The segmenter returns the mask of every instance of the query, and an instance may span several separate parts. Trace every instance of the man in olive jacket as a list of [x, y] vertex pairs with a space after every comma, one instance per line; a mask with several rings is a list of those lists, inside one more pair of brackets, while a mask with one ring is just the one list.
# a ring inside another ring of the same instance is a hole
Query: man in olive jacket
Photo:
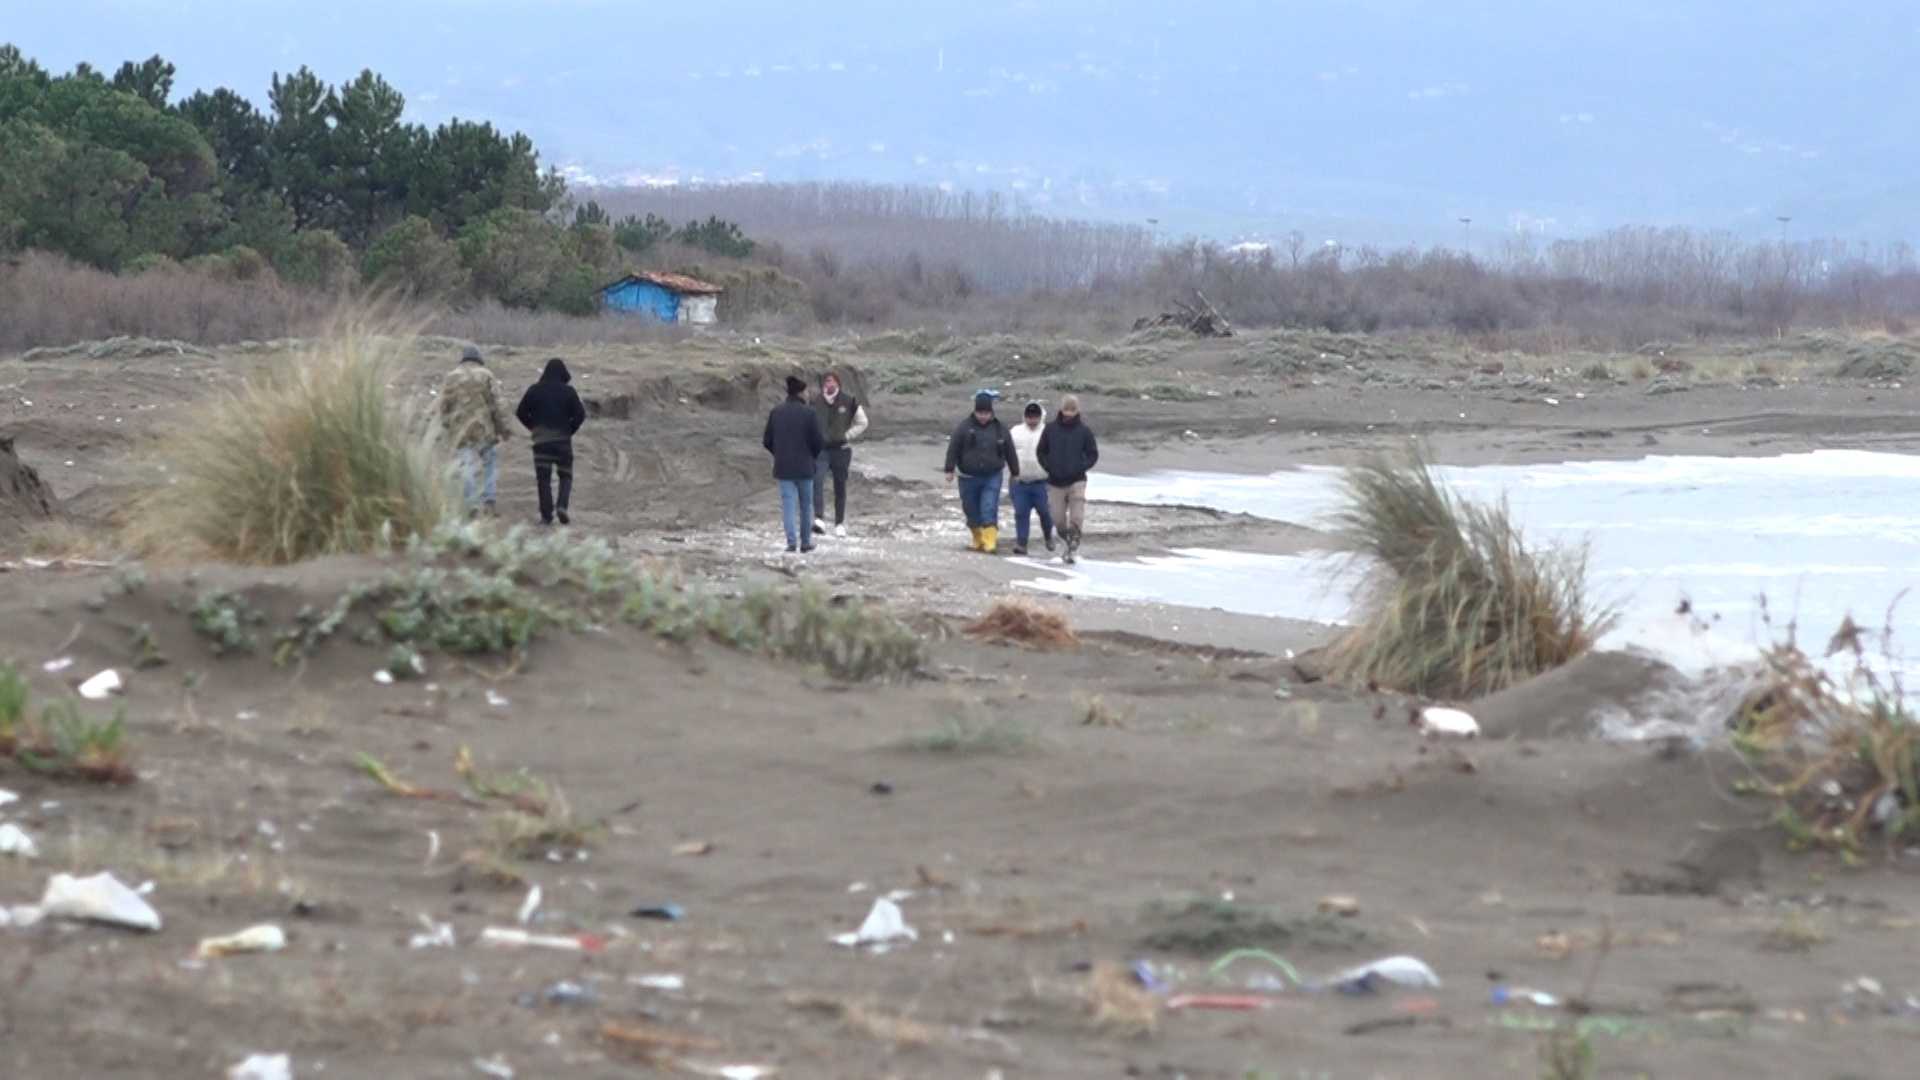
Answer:
[[1050, 507], [1058, 533], [1066, 542], [1063, 563], [1076, 563], [1084, 521], [1087, 475], [1098, 461], [1098, 446], [1094, 433], [1081, 416], [1077, 396], [1063, 397], [1057, 417], [1046, 426], [1039, 440], [1035, 455], [1048, 478]]
[[951, 436], [945, 463], [945, 475], [952, 482], [958, 473], [958, 486], [964, 514], [972, 536], [970, 550], [994, 555], [997, 550], [997, 518], [1004, 470], [1017, 478], [1019, 474], [1018, 455], [1009, 433], [993, 413], [994, 399], [991, 393], [982, 390], [975, 397], [973, 413], [959, 424]]
[[512, 419], [501, 404], [499, 387], [477, 346], [467, 345], [459, 363], [440, 383], [438, 402], [440, 418], [456, 454], [463, 481], [465, 499], [470, 515], [493, 514], [497, 495], [497, 444], [510, 437]]

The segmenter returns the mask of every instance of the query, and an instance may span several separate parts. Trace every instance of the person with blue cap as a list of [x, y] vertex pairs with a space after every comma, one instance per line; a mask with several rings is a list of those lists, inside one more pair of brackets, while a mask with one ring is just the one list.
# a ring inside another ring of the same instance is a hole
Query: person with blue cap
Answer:
[[963, 510], [972, 538], [969, 549], [988, 554], [997, 553], [997, 520], [1004, 472], [1019, 477], [1020, 463], [1011, 435], [994, 414], [994, 393], [982, 389], [975, 395], [973, 412], [956, 427], [950, 439], [945, 462], [945, 475], [950, 482], [957, 480]]

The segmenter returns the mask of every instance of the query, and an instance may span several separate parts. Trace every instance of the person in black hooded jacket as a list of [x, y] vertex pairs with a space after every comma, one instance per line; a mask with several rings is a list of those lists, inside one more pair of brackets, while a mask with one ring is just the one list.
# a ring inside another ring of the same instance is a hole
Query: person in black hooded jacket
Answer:
[[[549, 360], [539, 380], [525, 392], [516, 411], [516, 418], [530, 431], [542, 524], [550, 525], [557, 519], [561, 525], [569, 524], [569, 509], [573, 478], [574, 455], [571, 441], [586, 419], [584, 406], [576, 391], [570, 386], [570, 372], [558, 357]], [[557, 500], [552, 487], [552, 476], [558, 471]]]

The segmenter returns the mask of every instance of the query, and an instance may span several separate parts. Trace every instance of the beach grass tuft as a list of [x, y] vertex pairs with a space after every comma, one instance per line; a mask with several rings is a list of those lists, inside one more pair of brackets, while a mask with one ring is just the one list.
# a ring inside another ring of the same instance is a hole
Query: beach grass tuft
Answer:
[[174, 431], [156, 451], [162, 480], [136, 502], [127, 532], [136, 550], [178, 558], [211, 558], [247, 564], [283, 565], [325, 555], [385, 548], [429, 533], [454, 510], [457, 495], [427, 423], [393, 389], [407, 338], [384, 333], [370, 320], [345, 319], [297, 355], [274, 361], [196, 408], [193, 422]]
[[1445, 490], [1425, 456], [1413, 452], [1397, 456], [1373, 455], [1345, 471], [1347, 503], [1337, 522], [1355, 552], [1375, 563], [1379, 571], [1359, 625], [1330, 648], [1331, 673], [1340, 681], [1378, 686], [1439, 699], [1467, 699], [1501, 690], [1564, 664], [1590, 650], [1615, 617], [1610, 610], [1596, 609], [1587, 595], [1585, 550], [1529, 546], [1504, 502], [1479, 506]]

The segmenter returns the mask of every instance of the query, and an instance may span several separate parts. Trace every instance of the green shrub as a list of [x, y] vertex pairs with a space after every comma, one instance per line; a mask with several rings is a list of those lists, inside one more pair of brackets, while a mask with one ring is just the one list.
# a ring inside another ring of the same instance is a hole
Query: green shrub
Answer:
[[1584, 550], [1530, 549], [1503, 502], [1489, 507], [1462, 502], [1443, 489], [1423, 457], [1372, 457], [1345, 472], [1348, 507], [1338, 516], [1343, 533], [1358, 553], [1375, 561], [1383, 577], [1358, 626], [1333, 646], [1330, 658], [1335, 677], [1353, 683], [1371, 683], [1427, 697], [1465, 699], [1493, 692], [1559, 666], [1588, 651], [1613, 620], [1611, 611], [1596, 611], [1587, 600]]
[[418, 216], [410, 216], [381, 233], [361, 258], [362, 279], [379, 288], [395, 290], [409, 296], [440, 300], [456, 299], [465, 291], [469, 278], [454, 244], [438, 235], [430, 222]]
[[250, 563], [283, 564], [323, 555], [376, 549], [433, 531], [454, 503], [449, 474], [426, 428], [392, 391], [397, 345], [359, 324], [348, 324], [295, 358], [280, 362], [197, 408], [192, 424], [177, 431], [157, 450], [165, 481], [137, 500], [130, 532], [135, 545], [158, 553]]

